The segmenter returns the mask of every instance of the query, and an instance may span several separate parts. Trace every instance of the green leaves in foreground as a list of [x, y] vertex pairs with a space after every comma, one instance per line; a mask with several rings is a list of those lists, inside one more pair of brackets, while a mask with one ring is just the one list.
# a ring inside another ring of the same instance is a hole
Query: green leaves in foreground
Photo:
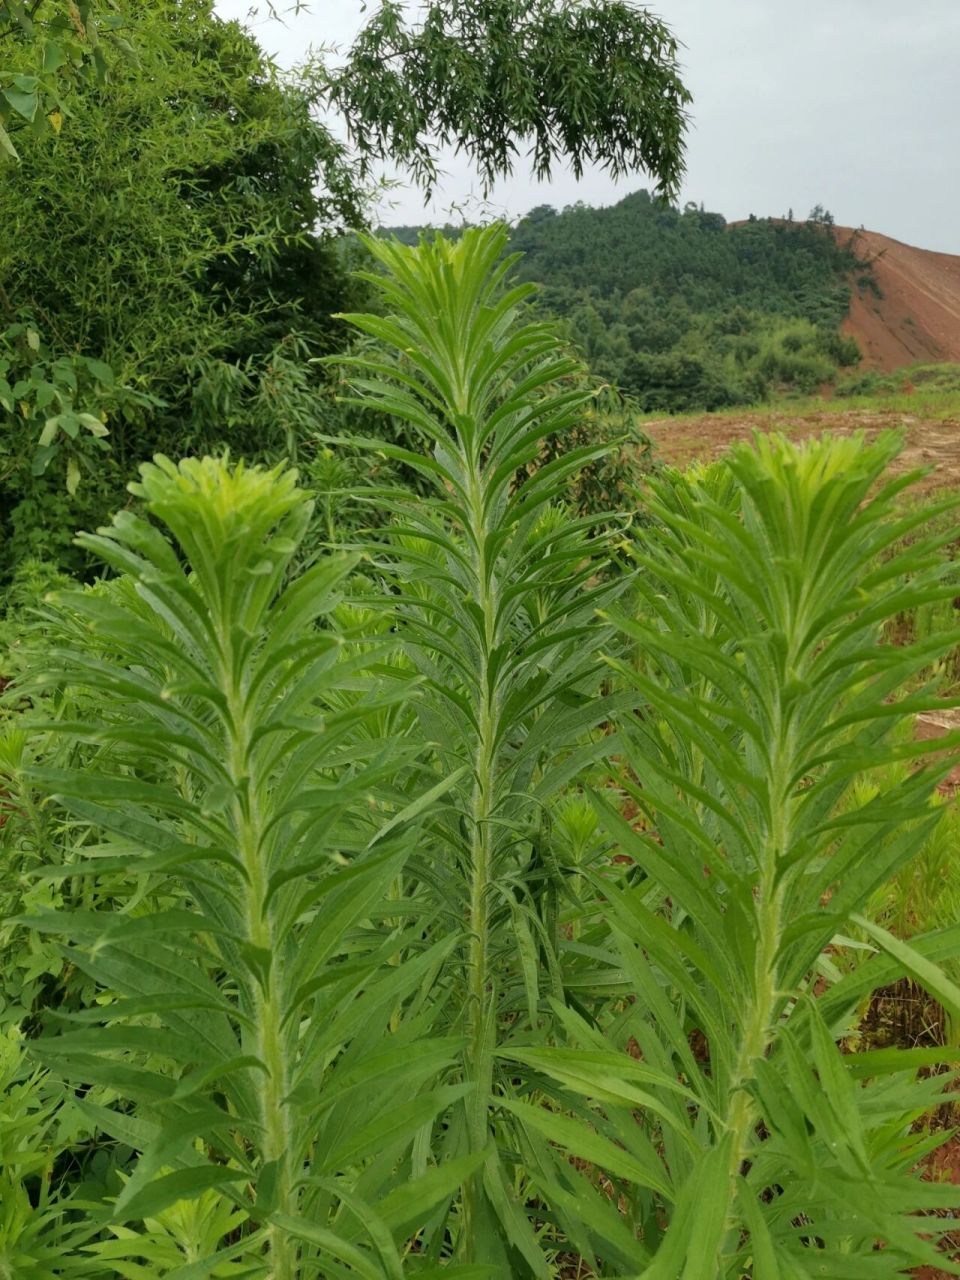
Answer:
[[[924, 1263], [950, 1268], [935, 1247], [951, 1220], [925, 1214], [960, 1204], [956, 1189], [921, 1182], [914, 1166], [937, 1141], [912, 1131], [911, 1124], [945, 1095], [950, 1075], [919, 1080], [910, 1054], [841, 1054], [836, 1041], [851, 1031], [858, 983], [842, 983], [822, 996], [821, 957], [875, 890], [913, 855], [938, 819], [928, 797], [946, 766], [917, 769], [865, 805], [851, 807], [854, 778], [924, 749], [904, 739], [903, 722], [930, 701], [929, 691], [911, 692], [913, 679], [956, 635], [902, 649], [879, 644], [884, 620], [951, 591], [939, 551], [943, 538], [924, 532], [924, 517], [898, 515], [897, 498], [908, 480], [883, 481], [899, 440], [886, 435], [875, 442], [827, 438], [797, 446], [775, 437], [736, 447], [724, 465], [654, 481], [651, 509], [658, 526], [641, 556], [641, 609], [612, 619], [637, 646], [639, 664], [614, 664], [643, 707], [628, 727], [626, 787], [643, 820], [629, 824], [605, 799], [597, 802], [609, 830], [636, 864], [624, 885], [602, 885], [618, 968], [628, 977], [631, 999], [603, 1036], [568, 1014], [571, 1048], [514, 1054], [544, 1086], [568, 1100], [589, 1099], [592, 1124], [582, 1133], [551, 1133], [569, 1150], [610, 1170], [643, 1243], [616, 1250], [617, 1267], [648, 1280], [798, 1280], [802, 1277], [888, 1277]], [[873, 929], [872, 938], [942, 999], [953, 987], [916, 949]], [[603, 1159], [598, 1141], [622, 1148]], [[923, 1061], [949, 1061], [948, 1051]]]
[[[67, 958], [108, 992], [105, 1002], [66, 1018], [62, 1032], [36, 1043], [36, 1054], [89, 1091], [80, 1105], [99, 1128], [142, 1152], [111, 1213], [116, 1223], [154, 1217], [172, 1203], [216, 1187], [241, 1211], [236, 1243], [227, 1252], [271, 1279], [399, 1274], [392, 1223], [402, 1238], [408, 1219], [390, 1204], [441, 1200], [452, 1192], [425, 1162], [409, 1166], [410, 1144], [462, 1091], [431, 1088], [456, 1047], [432, 1037], [427, 992], [448, 947], [422, 945], [415, 917], [395, 920], [386, 903], [411, 847], [417, 822], [398, 809], [395, 788], [409, 761], [410, 749], [364, 731], [392, 690], [374, 686], [329, 622], [351, 559], [325, 559], [291, 582], [285, 576], [310, 517], [310, 505], [291, 471], [264, 471], [207, 459], [174, 465], [159, 457], [135, 488], [152, 520], [126, 513], [84, 544], [121, 575], [108, 586], [63, 598], [63, 641], [52, 650], [47, 681], [96, 696], [99, 718], [58, 728], [91, 745], [83, 769], [39, 772], [35, 780], [101, 839], [65, 871], [77, 878], [127, 871], [130, 905], [109, 913], [62, 912], [32, 919], [35, 928], [67, 937]], [[327, 696], [348, 684], [359, 694], [344, 710]], [[133, 1117], [110, 1103], [117, 1096], [136, 1105]]]

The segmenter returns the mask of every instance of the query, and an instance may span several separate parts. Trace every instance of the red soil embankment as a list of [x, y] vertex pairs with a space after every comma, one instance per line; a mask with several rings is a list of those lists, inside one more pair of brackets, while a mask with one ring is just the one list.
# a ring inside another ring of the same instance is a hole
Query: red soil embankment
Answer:
[[853, 238], [853, 246], [859, 257], [871, 264], [873, 276], [882, 296], [853, 280], [852, 307], [842, 329], [857, 340], [863, 354], [862, 367], [888, 372], [913, 363], [960, 362], [960, 256], [923, 250], [874, 232], [837, 227], [837, 236], [842, 242]]

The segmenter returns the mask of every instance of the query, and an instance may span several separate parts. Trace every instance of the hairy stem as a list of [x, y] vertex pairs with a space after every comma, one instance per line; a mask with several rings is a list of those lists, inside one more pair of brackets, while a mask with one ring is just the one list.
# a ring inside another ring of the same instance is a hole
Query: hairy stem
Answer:
[[731, 1137], [726, 1223], [728, 1230], [735, 1225], [734, 1211], [740, 1172], [751, 1145], [751, 1136], [759, 1117], [750, 1089], [756, 1073], [756, 1063], [764, 1057], [774, 1037], [774, 1022], [779, 996], [778, 958], [783, 927], [783, 887], [778, 876], [780, 860], [789, 848], [793, 800], [785, 791], [784, 780], [793, 776], [793, 754], [792, 734], [785, 725], [781, 706], [777, 704], [773, 721], [773, 739], [776, 745], [771, 762], [770, 778], [773, 791], [770, 826], [760, 854], [759, 879], [756, 894], [757, 942], [754, 965], [753, 998], [745, 1019], [737, 1063], [731, 1085], [725, 1130]]
[[[255, 1029], [253, 1051], [264, 1067], [255, 1076], [260, 1111], [262, 1165], [277, 1162], [276, 1207], [279, 1212], [294, 1216], [296, 1209], [290, 1149], [293, 1137], [286, 1097], [289, 1091], [288, 1065], [283, 1025], [283, 1008], [277, 964], [280, 947], [275, 932], [272, 908], [266, 904], [268, 871], [264, 854], [264, 820], [258, 800], [260, 791], [251, 752], [251, 727], [245, 714], [243, 692], [231, 672], [225, 678], [230, 721], [229, 769], [234, 788], [234, 818], [238, 841], [238, 852], [246, 873], [245, 896], [247, 937], [254, 954], [265, 958], [263, 973], [249, 975]], [[288, 1233], [272, 1226], [268, 1230], [269, 1280], [299, 1280], [298, 1246]]]
[[[479, 730], [474, 757], [474, 784], [471, 798], [470, 887], [466, 1025], [467, 1029], [466, 1074], [472, 1088], [466, 1099], [469, 1150], [480, 1151], [488, 1145], [489, 1111], [493, 1074], [493, 1038], [490, 1032], [489, 914], [491, 885], [495, 874], [493, 825], [499, 698], [490, 685], [489, 657], [496, 647], [497, 585], [485, 558], [487, 526], [482, 499], [482, 474], [477, 460], [471, 485], [470, 521], [474, 547], [475, 593], [485, 623], [478, 670], [480, 701], [478, 712]], [[464, 1228], [461, 1239], [462, 1254], [471, 1260], [477, 1259], [478, 1233], [482, 1231], [482, 1172], [478, 1172], [467, 1184], [464, 1195]]]

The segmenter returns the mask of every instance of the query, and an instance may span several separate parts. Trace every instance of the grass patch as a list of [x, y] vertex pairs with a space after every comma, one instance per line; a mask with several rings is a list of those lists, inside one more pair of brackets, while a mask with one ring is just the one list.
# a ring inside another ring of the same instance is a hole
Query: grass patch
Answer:
[[[900, 414], [940, 421], [960, 418], [960, 365], [954, 364], [914, 365], [887, 375], [871, 371], [839, 382], [831, 395], [785, 395], [758, 405], [725, 407], [712, 412], [711, 417], [774, 419], [776, 429], [790, 430], [788, 424], [779, 422], [780, 418], [804, 420], [827, 414], [875, 413]], [[677, 423], [701, 419], [703, 412], [672, 416]], [[642, 415], [641, 421], [662, 421], [665, 415], [660, 412]]]

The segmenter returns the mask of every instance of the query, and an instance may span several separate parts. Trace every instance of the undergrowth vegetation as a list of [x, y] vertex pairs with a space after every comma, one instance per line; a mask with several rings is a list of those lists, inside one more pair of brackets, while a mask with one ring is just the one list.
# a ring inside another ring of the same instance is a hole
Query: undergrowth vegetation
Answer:
[[640, 1280], [885, 1280], [926, 1264], [960, 1275], [939, 1245], [960, 1206], [960, 1190], [922, 1180], [921, 1162], [950, 1136], [923, 1121], [950, 1101], [956, 1050], [944, 1044], [876, 1049], [858, 1033], [872, 995], [908, 978], [956, 1021], [959, 926], [948, 914], [898, 927], [889, 886], [935, 872], [949, 845], [938, 789], [954, 739], [912, 742], [912, 717], [942, 704], [936, 666], [960, 638], [939, 626], [883, 644], [896, 618], [938, 609], [957, 592], [945, 554], [957, 505], [904, 506], [913, 476], [889, 478], [899, 438], [760, 439], [713, 466], [653, 476], [640, 529], [623, 514], [624, 482], [615, 475], [578, 511], [569, 507], [570, 479], [610, 450], [585, 427], [597, 399], [552, 328], [530, 316], [497, 227], [411, 246], [370, 240], [382, 313], [342, 317], [366, 338], [341, 365], [345, 398], [390, 429], [323, 448], [361, 450], [386, 468], [365, 494], [382, 519], [376, 537], [338, 537], [332, 506], [317, 537], [313, 502], [294, 470], [209, 457], [143, 464], [130, 507], [79, 544], [106, 572], [87, 588], [52, 583], [8, 692], [0, 753], [3, 927], [0, 933], [0, 1276], [281, 1280], [605, 1277]]
[[847, 378], [838, 383], [835, 392], [836, 396], [888, 395], [922, 393], [960, 393], [960, 366], [948, 363], [933, 364], [918, 364], [905, 367], [890, 373], [871, 371]]

